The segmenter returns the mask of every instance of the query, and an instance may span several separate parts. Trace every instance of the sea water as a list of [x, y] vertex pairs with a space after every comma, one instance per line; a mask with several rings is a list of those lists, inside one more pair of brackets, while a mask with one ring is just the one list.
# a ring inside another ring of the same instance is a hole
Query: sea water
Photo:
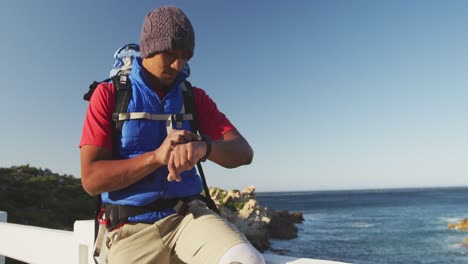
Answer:
[[387, 190], [331, 191], [264, 193], [258, 193], [257, 198], [260, 204], [274, 210], [302, 211], [305, 221], [298, 225], [298, 238], [284, 241], [272, 241], [272, 248], [286, 251], [285, 255], [358, 263], [445, 263], [449, 264], [468, 263], [468, 248], [463, 239], [468, 237], [468, 232], [464, 232], [448, 229], [448, 224], [457, 222], [468, 217], [468, 187], [462, 188], [393, 189]]

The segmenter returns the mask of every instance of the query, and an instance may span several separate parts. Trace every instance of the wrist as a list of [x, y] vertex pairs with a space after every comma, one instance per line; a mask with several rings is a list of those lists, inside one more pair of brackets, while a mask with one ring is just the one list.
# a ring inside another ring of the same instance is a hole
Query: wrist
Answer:
[[212, 143], [211, 138], [207, 135], [202, 135], [201, 137], [201, 141], [206, 143], [206, 149], [205, 154], [201, 159], [200, 161], [205, 162], [208, 158], [211, 153], [212, 149]]
[[153, 151], [152, 160], [152, 165], [158, 167], [166, 165], [169, 159], [169, 155], [168, 154], [163, 152], [159, 147], [158, 149], [157, 149]]
[[162, 164], [163, 163], [161, 158], [160, 155], [159, 149], [154, 150], [151, 154], [152, 154], [151, 157], [151, 162], [150, 162], [152, 165], [161, 166]]

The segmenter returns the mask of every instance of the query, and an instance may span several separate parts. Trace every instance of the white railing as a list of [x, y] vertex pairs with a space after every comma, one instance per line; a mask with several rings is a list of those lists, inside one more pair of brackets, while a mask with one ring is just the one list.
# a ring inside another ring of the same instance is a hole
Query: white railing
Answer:
[[[7, 213], [2, 211], [0, 211], [0, 223], [4, 223], [7, 222]], [[0, 264], [5, 264], [5, 257], [1, 255], [0, 256]], [[1, 241], [1, 237], [0, 239]]]
[[86, 221], [76, 221], [74, 225], [74, 231], [66, 231], [8, 223], [0, 221], [0, 255], [6, 256], [12, 258], [29, 263], [65, 263], [80, 264], [93, 263], [91, 251], [94, 237], [94, 224], [91, 219]]
[[[7, 223], [7, 213], [0, 211], [0, 264], [5, 264], [4, 256], [30, 263], [44, 263], [51, 264], [55, 263], [86, 264], [93, 264], [92, 251], [94, 239], [94, 220], [75, 221], [73, 231], [67, 231], [43, 228], [39, 227]], [[324, 260], [318, 260], [303, 258], [297, 258], [267, 254], [263, 254], [267, 264], [335, 264], [344, 263]]]

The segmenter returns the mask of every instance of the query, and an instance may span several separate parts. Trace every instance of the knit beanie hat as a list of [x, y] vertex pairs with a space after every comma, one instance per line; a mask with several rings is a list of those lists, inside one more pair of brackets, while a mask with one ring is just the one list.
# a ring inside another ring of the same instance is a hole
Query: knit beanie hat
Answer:
[[190, 57], [193, 55], [195, 43], [194, 36], [194, 31], [191, 23], [185, 14], [179, 8], [171, 6], [165, 6], [153, 10], [145, 16], [141, 32], [140, 49], [141, 57], [146, 58], [169, 49], [183, 49], [190, 52]]

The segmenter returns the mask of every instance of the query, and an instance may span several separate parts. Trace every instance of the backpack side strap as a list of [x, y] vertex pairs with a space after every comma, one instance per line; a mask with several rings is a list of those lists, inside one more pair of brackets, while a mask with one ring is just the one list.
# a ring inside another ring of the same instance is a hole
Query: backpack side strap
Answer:
[[[194, 118], [190, 121], [192, 133], [198, 134], [198, 121], [193, 90], [191, 83], [185, 80], [182, 86], [182, 91], [185, 110], [186, 113], [191, 113]], [[202, 166], [200, 160], [197, 164], [197, 168], [201, 178], [204, 191], [205, 195], [203, 200], [209, 208], [215, 212], [220, 215], [219, 210], [214, 202], [211, 197], [210, 194], [205, 175], [204, 174]]]

